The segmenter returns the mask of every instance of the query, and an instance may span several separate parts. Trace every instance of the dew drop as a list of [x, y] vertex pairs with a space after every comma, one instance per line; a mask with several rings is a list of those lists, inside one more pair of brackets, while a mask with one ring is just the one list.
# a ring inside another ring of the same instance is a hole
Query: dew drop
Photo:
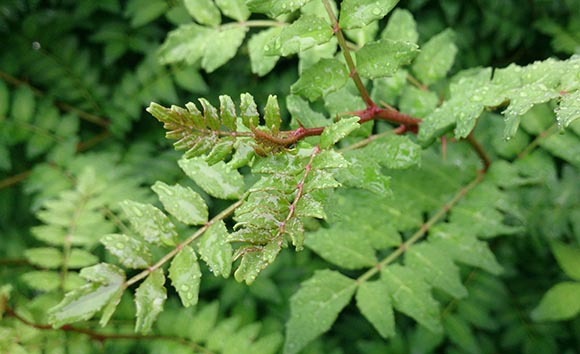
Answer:
[[374, 7], [372, 11], [373, 15], [378, 16], [380, 16], [382, 12], [380, 8], [378, 7]]
[[33, 50], [37, 50], [41, 49], [41, 44], [39, 42], [35, 41], [33, 42], [32, 43], [32, 48]]
[[478, 95], [475, 95], [471, 97], [471, 100], [475, 102], [479, 102], [482, 101], [482, 97]]
[[182, 291], [187, 291], [189, 290], [189, 286], [187, 285], [182, 285], [181, 288]]
[[120, 249], [124, 249], [125, 248], [125, 244], [120, 242], [116, 243], [116, 248]]

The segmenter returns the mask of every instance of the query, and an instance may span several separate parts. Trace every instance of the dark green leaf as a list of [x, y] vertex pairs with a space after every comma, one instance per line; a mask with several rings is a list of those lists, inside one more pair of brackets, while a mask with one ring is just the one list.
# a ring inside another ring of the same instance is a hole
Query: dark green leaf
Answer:
[[368, 43], [356, 53], [357, 65], [357, 69], [362, 77], [373, 79], [394, 75], [398, 70], [400, 66], [410, 63], [419, 51], [418, 46], [410, 42], [398, 41], [387, 39], [382, 39], [378, 41]]
[[346, 29], [363, 27], [373, 21], [382, 19], [390, 11], [395, 7], [399, 0], [345, 0], [341, 2], [340, 21], [340, 26]]
[[348, 71], [343, 63], [335, 59], [323, 59], [304, 71], [297, 82], [291, 88], [291, 92], [307, 98], [311, 101], [313, 101], [320, 97], [324, 97], [329, 93], [337, 90], [346, 84], [348, 77]]
[[162, 269], [156, 269], [148, 275], [135, 292], [136, 316], [136, 322], [135, 331], [137, 332], [146, 333], [150, 331], [152, 326], [158, 315], [162, 312], [164, 303], [167, 298], [166, 290], [164, 286], [165, 281], [165, 277]]
[[152, 187], [153, 191], [157, 194], [164, 207], [170, 214], [174, 216], [180, 221], [186, 224], [193, 225], [201, 225], [206, 223], [208, 219], [208, 209], [206, 203], [200, 195], [187, 187], [184, 187], [178, 184], [171, 186], [159, 181], [157, 181]]
[[349, 303], [356, 288], [356, 281], [346, 277], [338, 272], [329, 270], [321, 270], [315, 272], [313, 276], [301, 284], [301, 288], [293, 295], [290, 301], [290, 317], [286, 329], [286, 341], [284, 347], [284, 354], [294, 354], [299, 352], [311, 341], [328, 330], [332, 325], [344, 307]]
[[384, 281], [365, 282], [360, 285], [356, 295], [356, 303], [363, 316], [368, 319], [383, 338], [393, 337], [395, 334], [395, 320], [388, 287]]
[[192, 248], [186, 245], [174, 258], [169, 268], [169, 277], [171, 280], [174, 287], [177, 291], [184, 307], [188, 307], [197, 304], [198, 298], [201, 273], [196, 254]]
[[476, 353], [480, 351], [480, 345], [469, 324], [462, 318], [456, 315], [449, 314], [443, 318], [443, 325], [447, 334], [452, 342], [456, 343], [457, 345], [468, 353]]

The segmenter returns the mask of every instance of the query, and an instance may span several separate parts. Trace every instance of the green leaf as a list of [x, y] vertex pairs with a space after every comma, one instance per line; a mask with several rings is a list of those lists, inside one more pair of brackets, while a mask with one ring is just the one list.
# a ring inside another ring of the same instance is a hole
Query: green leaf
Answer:
[[158, 180], [152, 187], [152, 190], [157, 194], [165, 209], [172, 215], [182, 222], [189, 225], [201, 225], [206, 223], [208, 219], [208, 209], [206, 203], [200, 195], [187, 187], [184, 187], [178, 184], [170, 186]]
[[25, 250], [24, 255], [27, 260], [32, 264], [44, 268], [53, 269], [57, 268], [61, 265], [63, 261], [63, 257], [62, 252], [58, 249], [50, 247], [40, 247], [38, 248], [30, 248]]
[[489, 248], [488, 244], [478, 240], [469, 230], [464, 230], [456, 226], [448, 224], [441, 224], [431, 229], [429, 239], [435, 243], [440, 244], [442, 249], [445, 249], [447, 254], [456, 261], [486, 270], [492, 274], [496, 275], [502, 273], [502, 268], [497, 261], [494, 255]]
[[133, 0], [128, 3], [126, 12], [131, 16], [131, 27], [139, 27], [144, 25], [154, 20], [160, 16], [167, 11], [168, 5], [165, 1], [161, 0]]
[[248, 8], [251, 12], [258, 13], [262, 13], [266, 14], [270, 17], [274, 18], [279, 16], [283, 14], [292, 12], [300, 8], [311, 0], [277, 1], [279, 0], [246, 0], [246, 4]]
[[190, 159], [181, 159], [178, 163], [184, 172], [192, 179], [205, 191], [211, 196], [222, 199], [238, 199], [242, 194], [245, 187], [243, 178], [237, 170], [229, 168], [223, 160], [211, 166], [201, 157]]
[[147, 242], [159, 245], [175, 246], [177, 239], [177, 235], [175, 227], [162, 211], [151, 205], [126, 200], [120, 203], [122, 209], [131, 224], [132, 228]]
[[252, 95], [248, 93], [242, 93], [240, 96], [240, 116], [244, 125], [248, 128], [252, 129], [259, 125], [259, 115], [256, 104]]
[[341, 2], [340, 19], [339, 25], [345, 29], [358, 28], [363, 27], [373, 21], [382, 19], [390, 11], [395, 7], [399, 0], [345, 0]]
[[401, 112], [414, 117], [425, 117], [435, 109], [439, 102], [439, 98], [435, 92], [423, 90], [413, 86], [407, 86], [403, 91], [399, 104], [399, 108]]
[[448, 314], [443, 319], [443, 325], [450, 340], [461, 348], [467, 353], [478, 353], [481, 347], [470, 326], [463, 318], [453, 314]]
[[266, 44], [265, 49], [266, 54], [286, 56], [303, 51], [316, 45], [328, 42], [332, 38], [333, 34], [332, 28], [322, 18], [312, 15], [303, 15], [296, 21], [290, 25], [283, 28], [279, 35]]
[[73, 248], [69, 255], [67, 267], [72, 268], [80, 268], [90, 266], [96, 264], [99, 260], [99, 258], [91, 253], [81, 249]]
[[417, 44], [419, 36], [417, 30], [417, 26], [412, 14], [408, 10], [402, 9], [395, 9], [391, 15], [385, 28], [381, 34], [381, 38], [397, 41], [403, 41]]
[[278, 104], [277, 96], [273, 95], [269, 95], [266, 105], [264, 109], [264, 117], [266, 128], [270, 130], [275, 132], [279, 131], [281, 123], [280, 108]]
[[263, 76], [270, 72], [274, 68], [280, 57], [275, 55], [266, 55], [266, 45], [275, 38], [277, 38], [282, 30], [282, 27], [274, 27], [262, 31], [250, 37], [248, 44], [248, 49], [250, 60], [252, 73]]
[[294, 95], [288, 95], [286, 99], [286, 103], [288, 111], [290, 112], [295, 122], [300, 122], [303, 126], [308, 128], [324, 126], [328, 125], [331, 122], [322, 114], [313, 110], [312, 109], [307, 101], [298, 96]]
[[557, 109], [556, 110], [557, 121], [559, 125], [563, 127], [567, 127], [573, 122], [580, 118], [580, 90], [574, 92], [566, 94], [563, 96]]
[[311, 341], [329, 329], [345, 306], [349, 303], [356, 288], [356, 281], [345, 276], [336, 271], [326, 270], [319, 270], [309, 279], [302, 283], [300, 288], [292, 297], [290, 301], [290, 317], [286, 327], [286, 341], [284, 347], [284, 354], [294, 354], [299, 352]]
[[197, 304], [198, 298], [201, 275], [202, 276], [195, 252], [191, 247], [185, 246], [175, 257], [171, 263], [169, 270], [169, 277], [171, 280], [174, 287], [177, 291], [184, 307], [188, 307]]
[[100, 241], [110, 253], [117, 257], [117, 258], [122, 265], [128, 268], [139, 269], [148, 268], [151, 263], [151, 253], [145, 244], [140, 240], [121, 234], [110, 234], [102, 237]]
[[431, 285], [447, 293], [455, 298], [463, 298], [468, 295], [467, 290], [463, 285], [460, 276], [459, 269], [448, 256], [445, 249], [440, 249], [437, 244], [422, 243], [412, 246], [405, 254], [405, 265], [423, 277]]
[[358, 122], [360, 118], [358, 117], [352, 117], [348, 118], [344, 118], [333, 124], [326, 127], [321, 135], [320, 140], [320, 146], [323, 150], [329, 148], [345, 137], [360, 126]]
[[395, 264], [381, 269], [381, 279], [386, 282], [394, 306], [397, 310], [402, 312], [414, 319], [420, 324], [424, 326], [431, 331], [438, 333], [442, 331], [440, 320], [439, 304], [432, 296], [430, 287], [420, 274], [409, 268]]
[[251, 14], [244, 0], [215, 0], [216, 5], [220, 8], [221, 11], [224, 15], [229, 17], [238, 21], [244, 21], [248, 19]]
[[567, 245], [557, 241], [551, 243], [552, 251], [561, 269], [572, 279], [580, 281], [580, 248], [571, 245]]
[[313, 101], [320, 97], [324, 97], [329, 93], [337, 90], [344, 86], [348, 80], [348, 71], [343, 63], [335, 59], [323, 59], [318, 62], [304, 71], [297, 82], [291, 86], [291, 92], [307, 98], [311, 101]]
[[425, 85], [431, 85], [445, 76], [451, 68], [458, 50], [454, 42], [455, 38], [453, 30], [447, 29], [433, 37], [426, 43], [422, 46], [421, 51], [413, 64], [412, 68], [417, 78]]
[[67, 293], [62, 301], [57, 305], [49, 310], [49, 322], [55, 327], [59, 327], [65, 324], [89, 319], [98, 311], [107, 305], [112, 300], [114, 300], [120, 290], [122, 291], [125, 278], [124, 274], [121, 270], [114, 266], [105, 264], [99, 264], [92, 267], [81, 270], [81, 276], [90, 280], [97, 279], [103, 281], [87, 284], [71, 292]]
[[39, 291], [49, 292], [58, 289], [61, 285], [62, 278], [60, 274], [54, 271], [32, 271], [22, 274], [21, 279], [24, 282], [32, 289]]
[[222, 276], [226, 278], [228, 277], [231, 271], [232, 255], [232, 248], [227, 239], [229, 235], [224, 222], [220, 220], [208, 228], [208, 229], [200, 239], [198, 245], [198, 251], [201, 257], [208, 265], [210, 269], [215, 276]]
[[11, 115], [14, 121], [23, 123], [28, 122], [33, 118], [34, 114], [36, 101], [35, 102], [34, 94], [29, 88], [25, 86], [20, 86], [14, 93], [13, 97]]
[[339, 225], [329, 229], [321, 228], [315, 232], [309, 234], [305, 241], [305, 245], [327, 261], [346, 269], [359, 269], [374, 266], [377, 261], [374, 250], [369, 241], [364, 233], [358, 232], [359, 230], [352, 231], [345, 229], [346, 225]]
[[204, 25], [213, 26], [218, 26], [221, 22], [221, 16], [219, 10], [214, 3], [214, 1], [208, 0], [184, 0], [185, 7], [191, 16], [199, 23]]
[[164, 303], [167, 298], [166, 290], [164, 286], [165, 281], [165, 277], [162, 269], [157, 269], [152, 272], [149, 275], [137, 289], [135, 292], [136, 316], [136, 322], [135, 331], [143, 333], [149, 332], [158, 315], [162, 312]]
[[206, 38], [207, 44], [205, 47], [202, 60], [201, 65], [209, 74], [226, 63], [232, 58], [234, 57], [243, 41], [248, 30], [248, 28], [244, 26], [234, 25], [225, 25], [208, 33]]
[[388, 39], [382, 39], [377, 41], [368, 43], [356, 53], [357, 69], [360, 75], [365, 78], [375, 79], [381, 77], [392, 76], [398, 71], [400, 66], [410, 63], [416, 55], [419, 50], [417, 45], [409, 42], [399, 41], [395, 41]]
[[388, 287], [384, 281], [380, 280], [371, 282], [368, 281], [361, 284], [358, 289], [356, 296], [356, 302], [357, 306], [366, 319], [370, 322], [383, 338], [393, 337], [395, 334], [395, 320]]
[[577, 316], [580, 311], [580, 283], [576, 282], [561, 282], [549, 289], [540, 302], [540, 304], [532, 311], [531, 316], [534, 321], [559, 321], [571, 319]]
[[159, 50], [159, 59], [162, 64], [166, 64], [184, 61], [189, 64], [193, 64], [202, 58], [207, 41], [208, 35], [212, 30], [206, 27], [201, 26], [192, 23], [192, 24], [183, 25], [170, 32]]
[[279, 253], [281, 248], [279, 242], [274, 241], [258, 249], [256, 247], [252, 246], [246, 248], [238, 249], [237, 253], [243, 253], [242, 260], [234, 275], [235, 279], [240, 282], [245, 281], [247, 285], [252, 284], [259, 274], [264, 269], [273, 262]]

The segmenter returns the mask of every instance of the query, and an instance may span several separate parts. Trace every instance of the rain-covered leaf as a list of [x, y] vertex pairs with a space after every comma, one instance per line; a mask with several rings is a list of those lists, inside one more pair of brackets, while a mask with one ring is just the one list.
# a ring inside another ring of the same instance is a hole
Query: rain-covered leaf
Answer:
[[184, 307], [188, 307], [197, 304], [201, 275], [200, 269], [195, 252], [191, 247], [185, 246], [174, 258], [169, 268], [169, 277], [171, 280], [173, 286], [177, 291]]
[[253, 128], [259, 126], [259, 115], [255, 101], [252, 95], [248, 93], [242, 93], [240, 96], [240, 116], [244, 125], [248, 128]]
[[297, 82], [291, 88], [291, 92], [307, 98], [311, 101], [315, 100], [339, 89], [346, 84], [348, 77], [348, 71], [343, 63], [335, 59], [323, 59], [318, 62], [304, 71]]
[[389, 18], [387, 25], [381, 34], [381, 38], [389, 39], [397, 41], [404, 41], [417, 44], [418, 36], [417, 26], [412, 14], [407, 10], [398, 8], [393, 11]]
[[304, 126], [308, 128], [317, 127], [328, 125], [331, 122], [322, 114], [313, 110], [310, 106], [308, 102], [300, 97], [295, 95], [288, 95], [286, 99], [287, 108], [293, 117], [297, 120]]
[[199, 23], [204, 25], [215, 26], [219, 25], [221, 22], [221, 17], [220, 12], [212, 0], [184, 0], [185, 7], [191, 16]]
[[273, 18], [277, 17], [285, 13], [293, 12], [301, 7], [307, 3], [312, 0], [296, 0], [290, 1], [268, 0], [247, 0], [246, 3], [250, 11], [257, 13], [263, 13]]
[[201, 237], [198, 244], [198, 250], [201, 257], [208, 265], [212, 273], [216, 276], [222, 276], [226, 278], [230, 275], [232, 259], [232, 247], [227, 240], [229, 235], [227, 230], [223, 221], [219, 221], [208, 228], [208, 230]]
[[410, 63], [419, 51], [417, 45], [413, 43], [387, 39], [382, 39], [377, 41], [368, 43], [356, 53], [357, 65], [357, 69], [361, 76], [365, 78], [375, 79], [382, 77], [393, 76], [401, 66]]
[[252, 73], [263, 76], [272, 70], [278, 61], [280, 56], [270, 55], [266, 55], [266, 44], [279, 35], [282, 29], [281, 27], [273, 27], [255, 34], [251, 36], [248, 42], [248, 48]]
[[372, 323], [374, 327], [384, 339], [395, 335], [395, 320], [388, 287], [384, 281], [380, 280], [379, 281], [365, 282], [360, 285], [356, 294], [356, 305], [367, 320]]
[[567, 245], [558, 241], [554, 241], [551, 245], [552, 251], [560, 267], [564, 272], [568, 276], [573, 279], [580, 281], [580, 248], [572, 245]]
[[329, 148], [345, 137], [360, 126], [358, 122], [360, 118], [356, 117], [349, 118], [344, 118], [333, 124], [325, 128], [321, 136], [320, 141], [320, 147], [323, 149]]
[[163, 306], [167, 298], [167, 294], [164, 285], [165, 281], [165, 277], [162, 269], [156, 269], [148, 275], [135, 292], [136, 316], [135, 332], [146, 333], [150, 331], [153, 324], [163, 309]]
[[556, 110], [557, 120], [559, 124], [563, 127], [567, 127], [573, 122], [580, 118], [580, 90], [571, 93], [565, 94], [562, 98], [558, 107]]
[[92, 281], [94, 281], [66, 294], [63, 300], [57, 305], [49, 310], [49, 322], [55, 327], [59, 327], [65, 324], [89, 319], [97, 312], [118, 296], [119, 291], [123, 289], [123, 283], [125, 279], [124, 273], [116, 267], [108, 264], [97, 264], [97, 265], [81, 270], [81, 276]]
[[244, 250], [241, 262], [234, 274], [235, 279], [239, 282], [245, 281], [247, 285], [252, 284], [260, 273], [263, 270], [275, 260], [280, 251], [280, 246], [278, 242], [271, 242], [266, 245], [258, 248], [250, 246]]
[[279, 35], [266, 44], [265, 50], [266, 54], [286, 56], [303, 51], [316, 45], [329, 41], [333, 34], [332, 28], [322, 18], [312, 15], [303, 15], [296, 21], [290, 25], [283, 28]]
[[281, 123], [280, 108], [278, 103], [277, 96], [273, 95], [269, 95], [266, 105], [264, 109], [264, 117], [266, 128], [273, 131], [279, 131]]
[[172, 31], [168, 35], [165, 41], [159, 51], [159, 58], [161, 63], [166, 64], [184, 61], [189, 64], [193, 64], [202, 58], [207, 41], [208, 35], [212, 30], [194, 23], [191, 24], [183, 25]]
[[433, 297], [431, 293], [431, 288], [422, 276], [412, 269], [395, 264], [385, 267], [381, 271], [381, 280], [385, 281], [395, 308], [416, 320], [417, 322], [433, 332], [442, 332], [440, 320], [439, 304]]
[[345, 0], [341, 2], [340, 22], [340, 26], [345, 29], [358, 28], [365, 26], [373, 21], [382, 19], [390, 11], [395, 7], [399, 0]]
[[128, 268], [147, 268], [151, 263], [151, 254], [145, 243], [135, 238], [127, 236], [123, 234], [110, 234], [103, 236], [100, 240], [101, 242], [110, 253], [117, 257], [117, 258], [122, 265]]
[[233, 58], [244, 39], [248, 28], [244, 26], [232, 25], [227, 26], [223, 26], [206, 34], [206, 38], [207, 44], [203, 52], [203, 57], [200, 65], [209, 73], [214, 71], [226, 63], [232, 58]]
[[290, 317], [286, 329], [286, 341], [284, 347], [284, 354], [294, 354], [299, 352], [311, 341], [328, 330], [332, 325], [344, 307], [349, 303], [356, 288], [356, 281], [346, 277], [338, 272], [329, 270], [320, 270], [315, 272], [312, 277], [301, 284], [301, 288], [293, 295], [290, 301]]
[[208, 209], [206, 203], [200, 195], [189, 188], [178, 184], [171, 186], [159, 181], [157, 181], [152, 187], [153, 191], [157, 194], [165, 209], [166, 210], [180, 221], [186, 224], [193, 225], [201, 225], [206, 223], [208, 219]]
[[211, 196], [222, 199], [237, 199], [242, 195], [244, 188], [244, 183], [242, 175], [236, 170], [229, 167], [222, 161], [210, 166], [202, 157], [189, 159], [182, 159], [178, 162], [183, 171], [201, 187], [205, 191]]
[[177, 239], [177, 235], [175, 227], [163, 212], [152, 205], [140, 203], [132, 201], [125, 201], [121, 203], [123, 211], [129, 220], [133, 229], [147, 242], [155, 244], [161, 244], [169, 246], [175, 246]]
[[423, 243], [412, 247], [405, 253], [405, 262], [406, 266], [412, 269], [417, 273], [423, 276], [424, 279], [433, 286], [447, 293], [455, 298], [462, 298], [467, 296], [467, 290], [463, 285], [459, 273], [459, 269], [448, 256], [446, 253], [446, 249], [442, 249], [433, 244]]
[[431, 38], [428, 42], [423, 45], [419, 54], [413, 64], [413, 71], [419, 80], [426, 85], [430, 85], [434, 83], [445, 76], [451, 68], [454, 62], [455, 56], [457, 52], [457, 48], [454, 42], [455, 38], [454, 32], [448, 29]]
[[540, 302], [540, 304], [532, 311], [531, 316], [535, 321], [559, 321], [571, 319], [580, 313], [580, 282], [562, 282], [557, 284], [547, 291]]

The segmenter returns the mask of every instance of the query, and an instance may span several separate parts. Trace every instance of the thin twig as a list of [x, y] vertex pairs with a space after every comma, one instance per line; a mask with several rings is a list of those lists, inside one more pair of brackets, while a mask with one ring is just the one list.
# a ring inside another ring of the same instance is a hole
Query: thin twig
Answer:
[[475, 138], [473, 134], [473, 132], [472, 132], [467, 136], [467, 140], [477, 154], [481, 161], [482, 161], [483, 167], [483, 172], [487, 171], [491, 164], [491, 160], [489, 156], [483, 147]]

